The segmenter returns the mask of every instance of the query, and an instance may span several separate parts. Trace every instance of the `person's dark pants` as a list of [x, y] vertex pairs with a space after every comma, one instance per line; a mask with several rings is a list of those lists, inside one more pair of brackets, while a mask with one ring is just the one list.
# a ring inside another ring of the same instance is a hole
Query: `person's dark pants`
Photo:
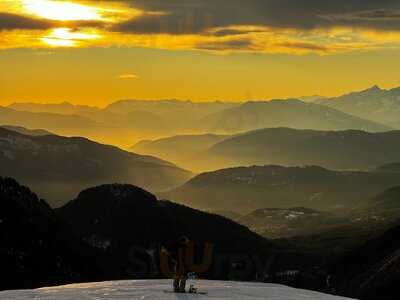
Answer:
[[173, 282], [173, 287], [175, 292], [185, 292], [187, 278], [185, 276], [183, 277], [176, 277]]
[[175, 276], [173, 282], [173, 288], [175, 292], [185, 292], [187, 277], [185, 271], [183, 274], [179, 274], [179, 269], [180, 269], [178, 264], [175, 260], [174, 268]]

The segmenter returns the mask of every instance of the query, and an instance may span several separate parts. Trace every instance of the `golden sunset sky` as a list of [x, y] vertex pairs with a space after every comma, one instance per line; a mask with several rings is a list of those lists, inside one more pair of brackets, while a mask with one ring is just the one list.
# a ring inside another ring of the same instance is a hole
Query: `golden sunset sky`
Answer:
[[235, 101], [292, 97], [308, 95], [336, 95], [365, 88], [377, 84], [384, 88], [400, 86], [400, 1], [378, 0], [339, 0], [335, 1], [309, 0], [130, 0], [120, 1], [0, 0], [0, 105], [16, 102], [55, 102], [68, 101], [73, 103], [102, 106], [119, 99], [189, 99], [198, 101], [223, 100]]

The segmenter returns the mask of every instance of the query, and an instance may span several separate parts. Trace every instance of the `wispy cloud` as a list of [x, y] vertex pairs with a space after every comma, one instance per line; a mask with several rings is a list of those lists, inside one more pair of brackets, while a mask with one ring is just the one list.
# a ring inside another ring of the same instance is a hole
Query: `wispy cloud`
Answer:
[[118, 76], [119, 79], [124, 80], [134, 80], [139, 79], [139, 76], [135, 74], [131, 73], [129, 74], [122, 74]]

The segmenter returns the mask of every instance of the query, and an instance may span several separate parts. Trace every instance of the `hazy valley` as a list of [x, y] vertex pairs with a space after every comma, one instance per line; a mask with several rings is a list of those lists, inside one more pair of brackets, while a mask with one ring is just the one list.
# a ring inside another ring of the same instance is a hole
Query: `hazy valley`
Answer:
[[112, 146], [99, 144], [83, 138], [70, 138], [53, 135], [44, 135], [38, 136], [26, 135], [2, 128], [0, 128], [0, 175], [13, 177], [30, 186], [42, 197], [47, 198], [52, 206], [59, 206], [74, 197], [83, 189], [95, 185], [112, 182], [132, 183], [156, 191], [161, 191], [183, 183], [192, 176], [191, 172], [182, 169], [170, 163], [154, 157], [137, 155]]
[[[155, 101], [120, 100], [104, 108], [63, 104], [16, 103], [0, 110], [0, 178], [2, 259], [10, 276], [2, 285], [2, 289], [34, 287], [75, 282], [163, 277], [149, 253], [156, 253], [163, 242], [179, 235], [187, 235], [198, 243], [212, 242], [215, 248], [216, 262], [201, 276], [211, 279], [254, 280], [284, 284], [365, 299], [367, 295], [393, 289], [397, 277], [397, 244], [387, 241], [398, 231], [400, 213], [400, 136], [394, 115], [387, 111], [390, 122], [384, 122], [384, 117], [370, 117], [370, 113], [354, 114], [350, 109], [354, 98], [369, 102], [372, 95], [381, 102], [381, 94], [395, 102], [395, 90], [387, 91], [375, 88], [334, 99], [314, 97], [310, 98], [239, 103], [223, 102], [198, 103], [173, 100]], [[235, 269], [233, 261], [250, 266], [240, 271]], [[19, 184], [28, 185], [35, 193]], [[346, 106], [332, 104], [346, 102]]]
[[[73, 136], [84, 136], [102, 143], [113, 144], [127, 149], [137, 142], [144, 139], [155, 139], [184, 134], [232, 134], [270, 127], [289, 127], [299, 129], [332, 130], [343, 130], [350, 129], [377, 132], [400, 128], [400, 120], [388, 123], [381, 120], [376, 120], [368, 112], [361, 117], [355, 114], [351, 110], [348, 112], [340, 106], [331, 105], [336, 100], [313, 98], [310, 102], [306, 96], [305, 101], [293, 99], [281, 99], [269, 101], [229, 102], [199, 102], [172, 100], [156, 100], [152, 101], [138, 100], [125, 100], [117, 101], [103, 108], [89, 106], [75, 105], [65, 102], [58, 104], [16, 103], [11, 104], [6, 107], [0, 107], [0, 125], [14, 125], [29, 128], [43, 128], [60, 135]], [[354, 97], [364, 97], [365, 92], [350, 94]], [[352, 98], [346, 102], [351, 108]], [[392, 103], [396, 103], [397, 98], [393, 96]], [[392, 110], [388, 109], [386, 114], [392, 114]]]

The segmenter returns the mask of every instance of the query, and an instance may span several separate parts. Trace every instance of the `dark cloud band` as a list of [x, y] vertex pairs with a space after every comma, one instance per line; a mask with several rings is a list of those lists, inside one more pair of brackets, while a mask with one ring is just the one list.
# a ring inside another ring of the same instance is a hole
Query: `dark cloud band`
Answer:
[[47, 29], [52, 27], [53, 25], [52, 23], [47, 21], [30, 18], [25, 17], [13, 14], [5, 13], [1, 13], [0, 11], [0, 30], [26, 29], [33, 29], [31, 30], [40, 29]]
[[252, 25], [285, 28], [307, 29], [331, 27], [340, 25], [371, 28], [379, 30], [400, 30], [398, 14], [400, 7], [400, 0], [337, 0], [333, 1], [313, 0], [189, 0], [134, 0], [124, 2], [148, 12], [160, 12], [164, 14], [145, 14], [141, 17], [130, 20], [116, 25], [113, 30], [122, 32], [145, 33], [164, 33], [179, 34], [203, 32], [211, 28], [241, 25]]
[[41, 19], [31, 18], [15, 14], [8, 13], [4, 13], [0, 12], [0, 30], [4, 31], [5, 30], [25, 29], [28, 30], [41, 30], [50, 29], [56, 27], [71, 27], [75, 28], [84, 27], [104, 27], [107, 25], [103, 22], [99, 21], [85, 21], [87, 20], [79, 21], [54, 21]]

